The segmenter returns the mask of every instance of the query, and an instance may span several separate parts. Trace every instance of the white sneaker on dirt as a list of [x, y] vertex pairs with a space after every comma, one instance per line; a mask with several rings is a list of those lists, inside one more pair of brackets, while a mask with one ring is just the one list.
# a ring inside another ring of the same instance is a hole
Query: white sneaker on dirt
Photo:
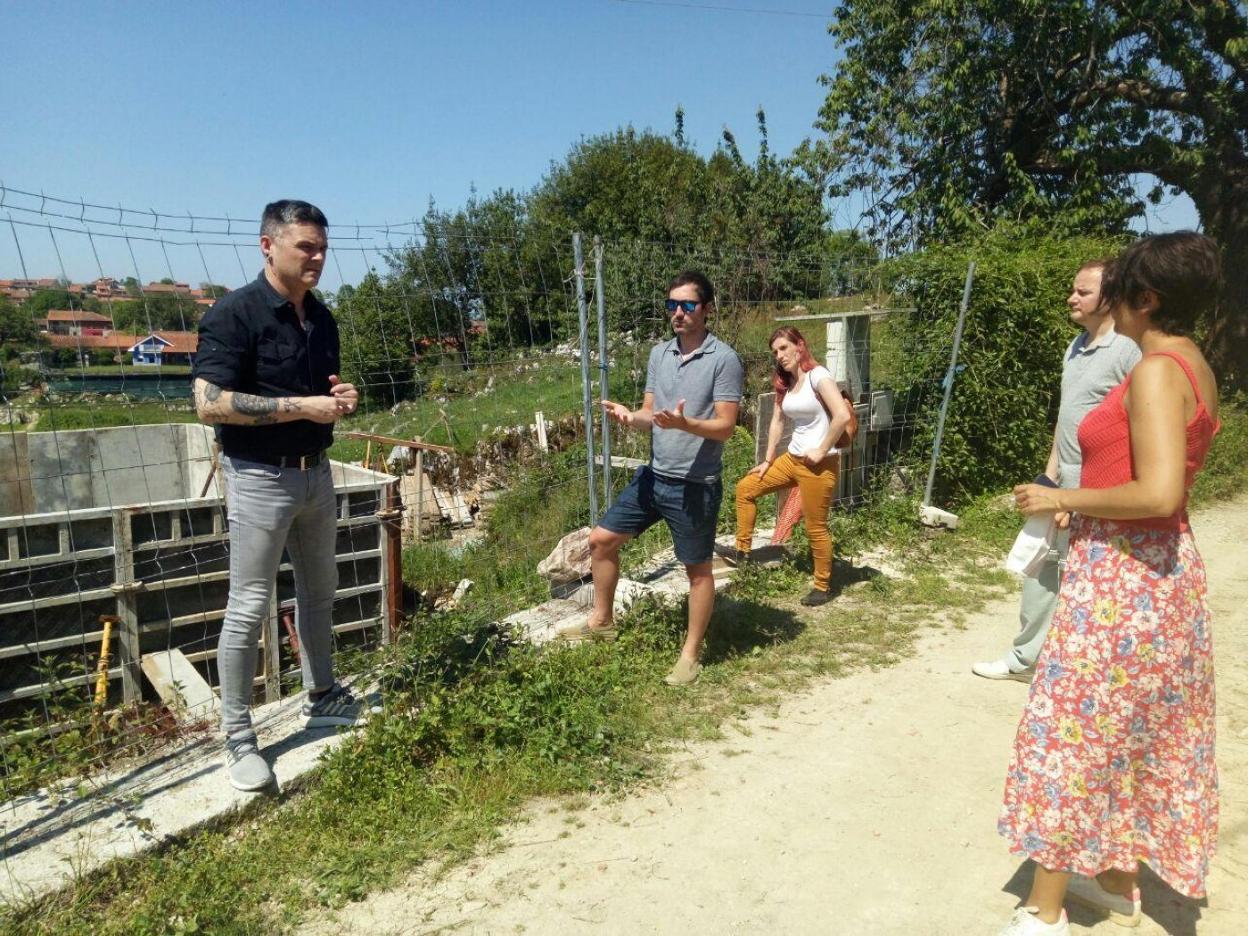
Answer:
[[1050, 924], [1042, 922], [1036, 915], [1039, 909], [1035, 907], [1021, 907], [1016, 910], [1005, 928], [1000, 931], [1000, 936], [1069, 936], [1070, 930], [1066, 914], [1063, 909], [1060, 919], [1055, 923]]
[[1008, 658], [991, 661], [973, 663], [972, 668], [973, 673], [984, 678], [1002, 680], [1008, 679], [1026, 683], [1030, 683], [1034, 673], [1034, 666], [1021, 670], [1013, 668]]
[[1071, 899], [1092, 909], [1106, 913], [1111, 921], [1121, 926], [1134, 927], [1140, 924], [1142, 917], [1140, 892], [1137, 886], [1131, 896], [1115, 894], [1106, 890], [1095, 877], [1073, 874], [1069, 882], [1067, 896]]

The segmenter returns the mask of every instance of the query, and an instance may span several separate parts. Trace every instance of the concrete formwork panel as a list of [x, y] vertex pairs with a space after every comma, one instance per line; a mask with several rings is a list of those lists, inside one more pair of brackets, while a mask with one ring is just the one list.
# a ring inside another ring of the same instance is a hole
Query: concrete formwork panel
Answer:
[[[116, 616], [109, 695], [136, 702], [144, 693], [139, 665], [143, 654], [176, 646], [215, 684], [215, 650], [228, 590], [228, 512], [220, 473], [214, 470], [212, 430], [196, 424], [164, 424], [57, 433], [9, 434], [0, 443], [0, 559], [0, 720], [12, 705], [57, 689], [94, 683], [102, 634], [101, 615]], [[387, 634], [393, 607], [390, 552], [399, 547], [384, 525], [387, 489], [396, 479], [352, 465], [331, 462], [338, 503], [337, 551], [340, 577], [333, 618], [336, 633], [345, 634], [377, 627]], [[270, 702], [281, 696], [280, 674], [292, 664], [276, 614], [278, 603], [293, 598], [293, 573], [285, 562], [279, 571], [257, 684]]]

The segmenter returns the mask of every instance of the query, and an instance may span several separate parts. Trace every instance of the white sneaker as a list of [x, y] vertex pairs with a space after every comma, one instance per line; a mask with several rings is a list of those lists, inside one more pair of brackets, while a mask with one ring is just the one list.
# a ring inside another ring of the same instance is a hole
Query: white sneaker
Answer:
[[1035, 672], [1034, 666], [1023, 670], [1017, 670], [1012, 667], [1010, 661], [1006, 659], [984, 662], [977, 662], [972, 665], [972, 673], [985, 678], [998, 680], [1009, 679], [1026, 683], [1030, 683]]
[[1065, 910], [1063, 910], [1060, 918], [1056, 923], [1050, 924], [1044, 923], [1035, 915], [1039, 909], [1035, 907], [1020, 907], [1014, 913], [1006, 927], [1000, 931], [1000, 936], [1069, 936], [1070, 930]]
[[1130, 897], [1108, 892], [1095, 877], [1073, 874], [1070, 879], [1067, 892], [1068, 897], [1090, 908], [1106, 913], [1111, 921], [1121, 926], [1134, 927], [1139, 925], [1142, 918], [1140, 892], [1137, 886]]

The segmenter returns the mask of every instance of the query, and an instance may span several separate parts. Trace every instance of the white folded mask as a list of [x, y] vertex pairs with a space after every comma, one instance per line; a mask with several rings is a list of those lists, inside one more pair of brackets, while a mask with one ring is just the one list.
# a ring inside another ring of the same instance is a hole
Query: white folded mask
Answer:
[[1039, 514], [1028, 519], [1016, 539], [1005, 562], [1005, 566], [1008, 570], [1027, 577], [1037, 577], [1042, 570], [1055, 544], [1057, 529], [1053, 515]]

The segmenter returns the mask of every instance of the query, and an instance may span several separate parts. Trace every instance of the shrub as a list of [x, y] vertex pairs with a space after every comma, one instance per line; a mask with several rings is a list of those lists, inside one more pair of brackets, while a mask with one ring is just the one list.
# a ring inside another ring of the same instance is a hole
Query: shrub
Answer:
[[976, 272], [937, 469], [937, 495], [943, 500], [962, 502], [977, 495], [1005, 488], [1036, 475], [1047, 461], [1060, 394], [1061, 354], [1078, 329], [1070, 323], [1065, 303], [1074, 274], [1084, 261], [1114, 253], [1120, 242], [1104, 237], [1065, 239], [1038, 236], [1020, 225], [1000, 225], [973, 243], [933, 247], [893, 262], [894, 285], [916, 309], [907, 317], [889, 327], [908, 349], [890, 380], [920, 416], [910, 451], [917, 461], [930, 458], [942, 388], [969, 260], [976, 261]]

